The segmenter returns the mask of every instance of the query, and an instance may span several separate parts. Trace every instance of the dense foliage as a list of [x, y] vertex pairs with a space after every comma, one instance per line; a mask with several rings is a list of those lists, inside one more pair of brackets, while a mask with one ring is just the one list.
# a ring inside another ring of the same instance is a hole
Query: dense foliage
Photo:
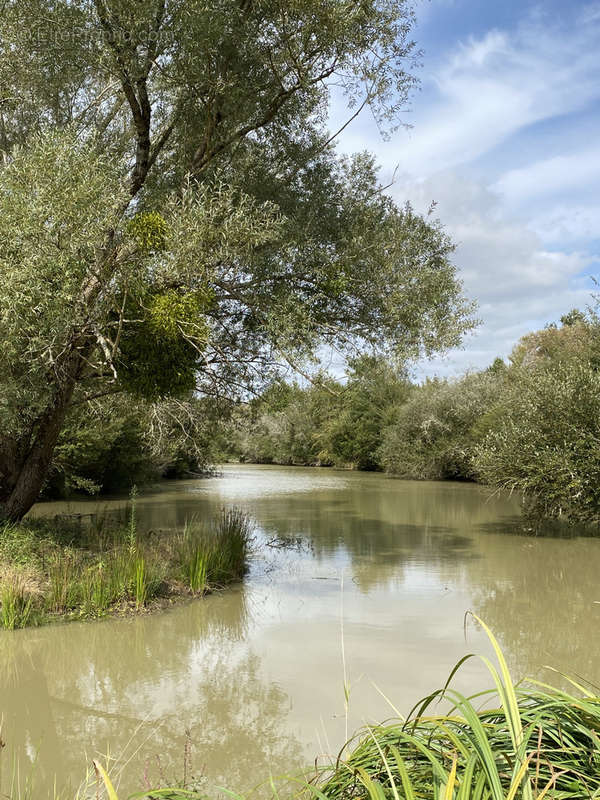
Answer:
[[223, 457], [225, 428], [230, 412], [230, 404], [198, 398], [183, 402], [174, 399], [154, 404], [117, 395], [93, 402], [92, 414], [87, 407], [75, 407], [69, 416], [59, 439], [43, 493], [46, 498], [69, 496], [74, 492], [96, 493], [127, 492], [134, 486], [163, 477], [174, 478], [207, 472]]
[[387, 470], [402, 477], [421, 479], [448, 479], [471, 480], [476, 479], [475, 446], [481, 437], [480, 420], [496, 402], [503, 383], [503, 370], [489, 370], [481, 373], [469, 374], [457, 381], [429, 380], [414, 390], [408, 400], [397, 412], [396, 421], [385, 430], [381, 447], [378, 454], [382, 466]]
[[564, 317], [562, 327], [553, 326], [524, 338], [513, 354], [513, 365], [504, 394], [486, 423], [489, 430], [477, 450], [476, 461], [481, 478], [493, 486], [523, 493], [527, 512], [533, 524], [547, 518], [563, 519], [570, 522], [597, 525], [600, 521], [600, 380], [598, 352], [600, 341], [600, 325], [597, 316], [575, 317], [571, 314]]
[[600, 386], [599, 357], [600, 325], [595, 315], [570, 314], [561, 323], [525, 336], [515, 347], [507, 364], [498, 358], [490, 368], [455, 379], [430, 379], [419, 385], [411, 383], [405, 370], [393, 367], [388, 360], [364, 355], [350, 362], [344, 379], [336, 380], [325, 374], [301, 384], [278, 379], [246, 405], [197, 399], [191, 403], [133, 403], [117, 397], [102, 401], [92, 418], [80, 411], [71, 415], [57, 449], [49, 487], [54, 492], [74, 489], [111, 491], [154, 476], [194, 473], [226, 459], [288, 465], [334, 466], [386, 471], [406, 479], [473, 480], [522, 495], [528, 523], [535, 527], [543, 520], [558, 519], [573, 523], [597, 524], [600, 519]]
[[404, 370], [396, 370], [382, 359], [364, 357], [353, 362], [344, 381], [324, 379], [313, 385], [302, 386], [282, 383], [274, 385], [246, 408], [237, 410], [235, 428], [230, 428], [229, 454], [242, 460], [263, 463], [322, 465], [334, 465], [370, 470], [385, 470], [405, 478], [474, 480], [476, 476], [475, 449], [483, 435], [482, 419], [496, 403], [506, 377], [506, 367], [497, 365], [479, 374], [470, 374], [458, 380], [431, 379], [420, 385], [412, 384]]
[[302, 385], [278, 382], [245, 408], [238, 408], [235, 416], [236, 424], [229, 441], [229, 455], [249, 462], [307, 465], [344, 465], [362, 469], [377, 469], [379, 465], [377, 453], [382, 441], [383, 430], [411, 389], [403, 371], [396, 370], [381, 359], [363, 356], [352, 361], [349, 366], [347, 380], [343, 383], [322, 375], [314, 384]]

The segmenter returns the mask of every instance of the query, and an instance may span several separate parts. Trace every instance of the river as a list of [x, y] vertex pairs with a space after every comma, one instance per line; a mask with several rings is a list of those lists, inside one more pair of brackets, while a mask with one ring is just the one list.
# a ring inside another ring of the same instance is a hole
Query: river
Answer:
[[[597, 681], [599, 675], [600, 539], [589, 538], [527, 537], [518, 531], [518, 501], [469, 484], [401, 481], [381, 475], [318, 469], [227, 465], [218, 478], [165, 483], [139, 496], [137, 515], [143, 527], [175, 528], [189, 516], [210, 514], [227, 505], [245, 509], [257, 524], [249, 573], [242, 585], [160, 612], [123, 619], [109, 619], [0, 633], [0, 709], [5, 747], [0, 757], [4, 792], [16, 759], [22, 774], [34, 774], [38, 788], [32, 796], [46, 797], [44, 786], [78, 784], [90, 759], [110, 752], [123, 793], [181, 776], [188, 737], [192, 772], [203, 776], [207, 787], [221, 785], [244, 792], [269, 776], [298, 771], [319, 755], [336, 754], [345, 737], [361, 724], [407, 712], [417, 699], [442, 685], [455, 663], [467, 652], [490, 653], [484, 634], [463, 617], [468, 609], [480, 615], [498, 636], [515, 676], [546, 676], [544, 664]], [[490, 684], [481, 663], [472, 659], [463, 666], [455, 685], [465, 692]], [[34, 513], [91, 512], [97, 502], [37, 505]], [[123, 505], [123, 500], [106, 500], [98, 505], [109, 512]], [[347, 708], [343, 685], [350, 687]]]

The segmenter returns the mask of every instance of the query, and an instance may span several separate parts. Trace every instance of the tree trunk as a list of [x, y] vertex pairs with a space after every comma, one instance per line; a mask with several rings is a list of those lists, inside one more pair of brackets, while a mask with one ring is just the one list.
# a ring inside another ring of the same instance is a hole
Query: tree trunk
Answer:
[[20, 521], [31, 508], [36, 501], [44, 484], [51, 462], [53, 453], [64, 421], [66, 408], [57, 408], [54, 413], [45, 420], [44, 428], [40, 430], [33, 445], [20, 469], [14, 486], [4, 505], [4, 517], [11, 521]]
[[71, 375], [57, 390], [52, 401], [37, 422], [34, 436], [30, 445], [19, 459], [12, 465], [10, 482], [2, 487], [2, 496], [0, 500], [0, 518], [15, 522], [20, 521], [35, 503], [45, 482], [52, 458], [71, 400], [75, 383], [75, 379]]

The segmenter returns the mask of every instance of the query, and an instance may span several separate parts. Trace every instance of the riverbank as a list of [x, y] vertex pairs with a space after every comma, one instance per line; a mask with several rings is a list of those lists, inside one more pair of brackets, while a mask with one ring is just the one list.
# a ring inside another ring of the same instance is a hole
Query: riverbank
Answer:
[[242, 578], [246, 569], [252, 527], [246, 515], [236, 510], [223, 511], [220, 516], [206, 521], [188, 520], [182, 530], [140, 531], [136, 519], [134, 503], [125, 521], [109, 517], [84, 524], [81, 519], [58, 517], [51, 519], [28, 519], [16, 524], [5, 523], [0, 528], [0, 626], [10, 630], [53, 622], [146, 612], [189, 597], [198, 596]]

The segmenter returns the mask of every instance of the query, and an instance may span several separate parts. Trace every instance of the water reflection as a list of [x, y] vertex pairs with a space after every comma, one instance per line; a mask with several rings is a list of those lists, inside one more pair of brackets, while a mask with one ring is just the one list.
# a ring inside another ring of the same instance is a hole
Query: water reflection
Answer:
[[[2, 699], [3, 733], [11, 758], [17, 758], [22, 769], [35, 760], [38, 785], [51, 786], [55, 776], [76, 786], [90, 757], [109, 752], [121, 762], [127, 761], [126, 790], [142, 789], [144, 775], [155, 781], [164, 773], [172, 779], [181, 776], [187, 729], [191, 737], [194, 771], [217, 783], [225, 780], [241, 787], [255, 771], [266, 776], [273, 767], [302, 764], [302, 747], [285, 725], [291, 699], [274, 682], [266, 679], [261, 658], [241, 645], [247, 624], [244, 591], [237, 589], [224, 596], [143, 618], [67, 626], [0, 635], [0, 695]], [[5, 767], [4, 782], [10, 778]]]
[[[0, 634], [0, 698], [7, 744], [26, 763], [39, 750], [39, 768], [45, 777], [79, 778], [85, 758], [109, 747], [112, 753], [129, 755], [141, 745], [127, 769], [128, 790], [140, 789], [145, 772], [155, 778], [160, 767], [168, 775], [181, 775], [186, 726], [192, 734], [195, 766], [213, 780], [241, 791], [272, 773], [289, 772], [321, 752], [335, 753], [350, 729], [392, 713], [373, 683], [404, 712], [418, 699], [443, 684], [454, 664], [468, 651], [490, 652], [482, 633], [471, 626], [467, 643], [463, 637], [463, 615], [470, 608], [483, 617], [498, 635], [517, 676], [535, 673], [543, 662], [596, 679], [600, 644], [596, 615], [600, 613], [600, 596], [596, 592], [600, 539], [529, 538], [516, 523], [518, 499], [489, 495], [484, 488], [466, 484], [401, 482], [382, 476], [320, 470], [235, 466], [214, 479], [166, 484], [139, 497], [138, 518], [144, 527], [175, 528], [193, 514], [208, 515], [225, 506], [241, 506], [256, 519], [258, 541], [305, 543], [294, 547], [258, 547], [245, 585], [158, 615]], [[468, 692], [489, 685], [489, 678], [476, 662], [468, 662], [458, 679], [458, 688]], [[346, 668], [351, 687], [349, 719], [345, 719], [341, 652], [342, 618]], [[40, 505], [35, 513], [89, 512], [93, 504]], [[103, 502], [106, 513], [123, 513], [124, 500]]]
[[544, 665], [549, 665], [568, 674], [581, 676], [598, 683], [600, 658], [600, 592], [598, 581], [600, 566], [600, 541], [586, 538], [568, 540], [520, 536], [507, 538], [496, 533], [480, 537], [479, 544], [482, 559], [466, 566], [473, 593], [474, 609], [492, 627], [505, 649], [516, 675], [540, 675]]

